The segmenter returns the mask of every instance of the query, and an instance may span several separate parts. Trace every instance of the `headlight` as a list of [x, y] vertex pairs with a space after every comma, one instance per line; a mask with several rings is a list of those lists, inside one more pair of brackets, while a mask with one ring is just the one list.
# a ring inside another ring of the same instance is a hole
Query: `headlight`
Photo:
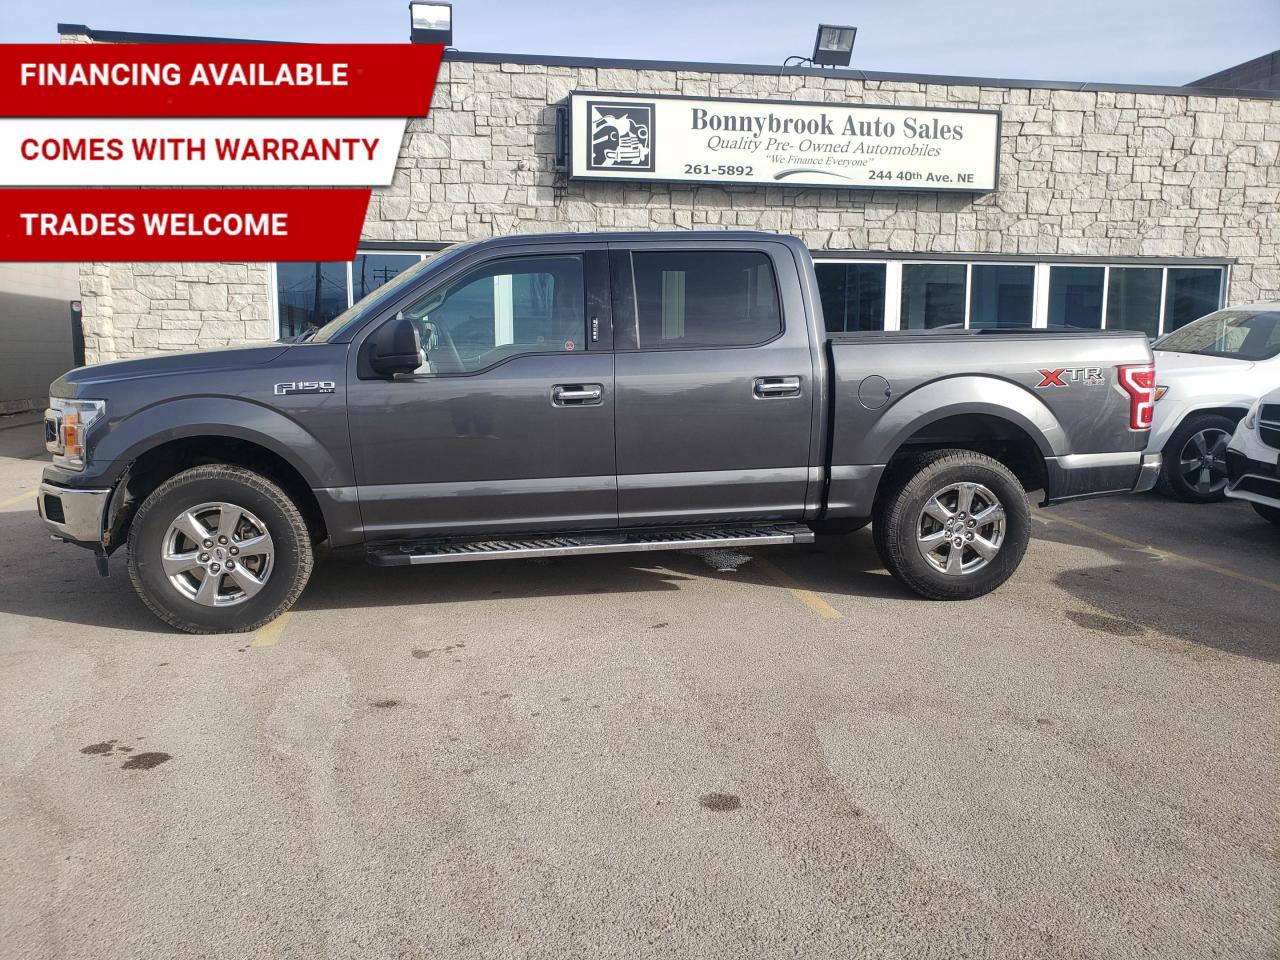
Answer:
[[55, 464], [73, 470], [82, 470], [85, 465], [86, 437], [89, 427], [105, 415], [106, 402], [101, 400], [80, 400], [54, 397], [50, 399], [50, 406], [45, 413], [45, 428], [46, 448], [53, 453]]

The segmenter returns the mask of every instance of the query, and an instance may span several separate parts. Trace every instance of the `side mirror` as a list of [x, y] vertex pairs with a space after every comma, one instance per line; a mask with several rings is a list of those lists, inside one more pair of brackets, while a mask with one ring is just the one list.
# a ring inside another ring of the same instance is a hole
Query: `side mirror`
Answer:
[[400, 316], [384, 324], [369, 337], [369, 365], [378, 374], [389, 377], [415, 371], [422, 363], [421, 342], [416, 324], [408, 317]]

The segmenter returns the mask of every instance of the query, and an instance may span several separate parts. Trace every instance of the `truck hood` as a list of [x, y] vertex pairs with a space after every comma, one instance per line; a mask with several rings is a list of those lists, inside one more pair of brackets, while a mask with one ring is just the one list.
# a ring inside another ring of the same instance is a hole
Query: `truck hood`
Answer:
[[1166, 371], [1181, 376], [1200, 374], [1219, 375], [1227, 377], [1244, 373], [1253, 367], [1253, 362], [1241, 359], [1155, 349], [1153, 353], [1158, 377]]
[[129, 360], [108, 362], [73, 369], [51, 384], [50, 391], [52, 396], [75, 396], [93, 385], [148, 377], [262, 366], [272, 361], [289, 349], [290, 343], [272, 343], [259, 346], [219, 348], [195, 352], [158, 355]]

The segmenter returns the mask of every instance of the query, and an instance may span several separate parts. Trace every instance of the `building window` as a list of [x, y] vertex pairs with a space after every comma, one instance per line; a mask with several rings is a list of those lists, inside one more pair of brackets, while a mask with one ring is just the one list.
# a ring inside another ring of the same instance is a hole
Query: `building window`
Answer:
[[632, 256], [637, 308], [638, 338], [640, 349], [751, 346], [770, 340], [781, 332], [781, 315], [777, 286], [768, 256], [753, 251], [635, 251]]
[[969, 323], [970, 328], [1029, 328], [1033, 325], [1035, 269], [1033, 265], [973, 264], [971, 275]]
[[1162, 332], [1167, 333], [1218, 309], [1221, 302], [1222, 270], [1217, 268], [1168, 268], [1167, 273], [1167, 284]]
[[962, 263], [905, 263], [902, 267], [901, 329], [929, 329], [943, 327], [965, 327], [965, 308], [968, 266]]
[[1109, 274], [1106, 319], [1106, 329], [1120, 329], [1144, 332], [1152, 340], [1160, 334], [1160, 313], [1163, 273], [1162, 268], [1138, 267], [1110, 267]]
[[1102, 327], [1106, 268], [1090, 266], [1083, 267], [1054, 265], [1050, 269], [1049, 293], [1047, 315], [1047, 326], [1098, 329]]
[[347, 266], [345, 262], [279, 263], [276, 270], [277, 303], [280, 335], [284, 338], [296, 336], [310, 328], [322, 326], [349, 306]]
[[352, 302], [357, 301], [421, 260], [421, 254], [407, 254], [359, 253], [352, 264], [351, 276], [352, 286]]
[[432, 253], [426, 252], [387, 253], [361, 250], [352, 262], [304, 263], [279, 263], [275, 265], [275, 305], [279, 335], [283, 339], [292, 338], [313, 328], [322, 326], [354, 303]]
[[826, 328], [830, 332], [854, 332], [883, 330], [885, 326], [886, 284], [887, 264], [875, 263], [817, 262], [816, 269]]

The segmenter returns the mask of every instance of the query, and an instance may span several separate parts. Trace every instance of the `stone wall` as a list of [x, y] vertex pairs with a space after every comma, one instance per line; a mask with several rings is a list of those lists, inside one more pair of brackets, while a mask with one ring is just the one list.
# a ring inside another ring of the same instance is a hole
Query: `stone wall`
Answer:
[[277, 338], [271, 317], [269, 265], [260, 263], [138, 263], [87, 263], [80, 266], [80, 280], [86, 360], [90, 363], [160, 352], [210, 348], [252, 341], [268, 341]]
[[[456, 241], [510, 233], [615, 229], [750, 228], [792, 233], [818, 250], [973, 253], [1100, 257], [1234, 257], [1229, 303], [1280, 297], [1280, 100], [1258, 97], [956, 85], [795, 75], [719, 73], [452, 61], [443, 64], [429, 117], [410, 121], [393, 184], [374, 192], [363, 235], [367, 240]], [[1003, 118], [999, 190], [989, 195], [569, 182], [554, 169], [555, 106], [573, 89], [925, 106], [999, 108]], [[90, 360], [272, 337], [267, 268], [260, 264], [86, 264], [81, 271]]]

